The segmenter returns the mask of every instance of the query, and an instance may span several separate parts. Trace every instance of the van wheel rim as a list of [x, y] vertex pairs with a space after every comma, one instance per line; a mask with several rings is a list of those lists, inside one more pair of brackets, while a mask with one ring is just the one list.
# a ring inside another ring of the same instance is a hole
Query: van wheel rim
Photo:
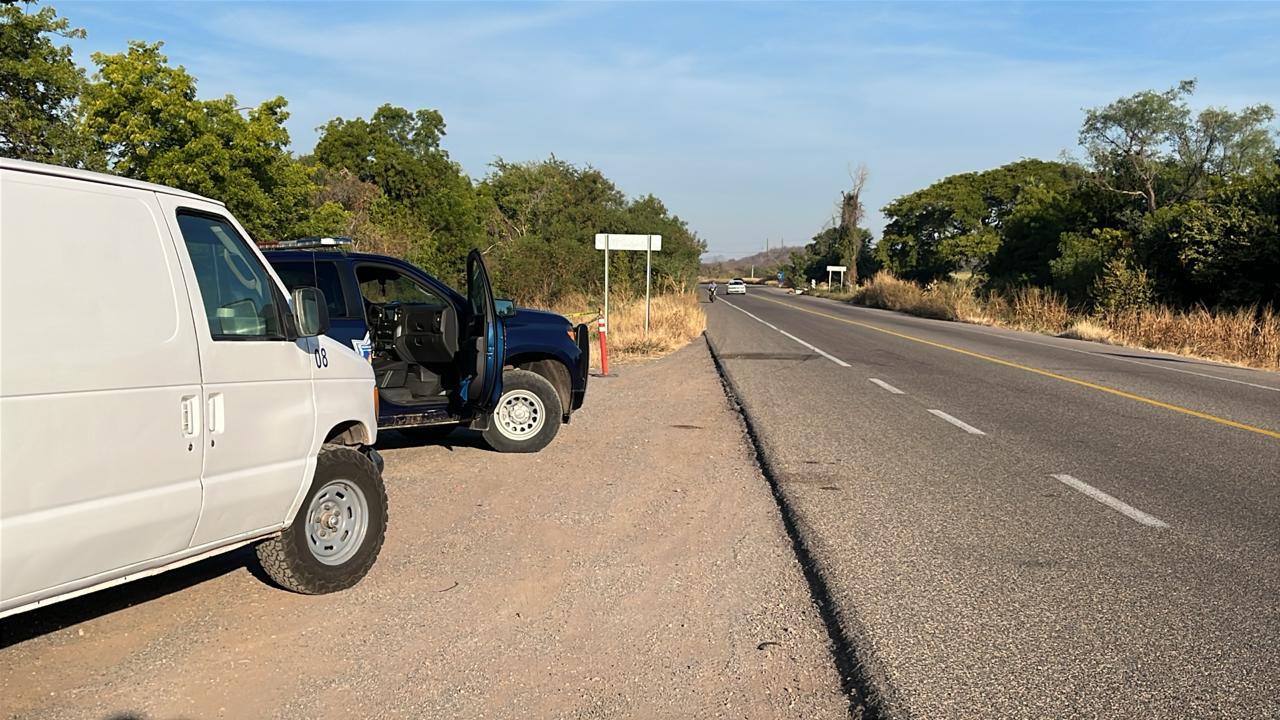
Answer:
[[326, 484], [314, 495], [307, 512], [307, 532], [309, 548], [313, 556], [323, 564], [331, 566], [341, 565], [351, 559], [361, 548], [368, 531], [369, 521], [369, 507], [365, 496], [358, 486], [346, 480], [335, 480]]
[[527, 440], [537, 434], [544, 423], [546, 413], [544, 404], [534, 393], [522, 389], [503, 393], [495, 418], [497, 429], [506, 438], [517, 441]]

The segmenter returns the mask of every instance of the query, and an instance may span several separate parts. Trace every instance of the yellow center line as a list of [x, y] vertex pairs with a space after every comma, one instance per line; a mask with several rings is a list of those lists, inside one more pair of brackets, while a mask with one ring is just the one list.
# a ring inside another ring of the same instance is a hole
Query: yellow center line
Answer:
[[1173, 404], [1164, 402], [1107, 386], [1063, 375], [1023, 364], [898, 332], [867, 323], [799, 306], [795, 304], [756, 295], [760, 299], [799, 311], [819, 316], [882, 333], [902, 339], [953, 352], [1000, 365], [1055, 379], [1189, 416], [1280, 440], [1280, 432], [1254, 426]]

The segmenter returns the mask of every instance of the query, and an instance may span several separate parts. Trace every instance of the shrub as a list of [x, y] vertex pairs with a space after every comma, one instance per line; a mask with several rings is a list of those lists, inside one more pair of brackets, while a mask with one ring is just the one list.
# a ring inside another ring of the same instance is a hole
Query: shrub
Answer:
[[1137, 310], [1151, 305], [1154, 300], [1154, 285], [1145, 268], [1134, 266], [1129, 257], [1122, 255], [1109, 260], [1100, 276], [1096, 280], [1091, 290], [1091, 294], [1096, 311], [1105, 316]]

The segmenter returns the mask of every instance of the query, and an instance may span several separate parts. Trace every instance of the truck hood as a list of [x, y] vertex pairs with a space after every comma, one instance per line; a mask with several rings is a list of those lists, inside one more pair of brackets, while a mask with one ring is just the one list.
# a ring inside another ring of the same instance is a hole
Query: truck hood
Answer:
[[508, 329], [526, 328], [530, 329], [563, 331], [573, 325], [566, 317], [549, 311], [517, 307], [515, 315], [504, 319]]

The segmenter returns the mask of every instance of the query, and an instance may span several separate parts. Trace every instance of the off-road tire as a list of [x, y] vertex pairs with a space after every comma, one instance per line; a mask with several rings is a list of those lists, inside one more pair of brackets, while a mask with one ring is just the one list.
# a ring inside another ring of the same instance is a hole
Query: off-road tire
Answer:
[[[388, 500], [383, 481], [374, 463], [356, 449], [339, 445], [325, 445], [320, 452], [313, 481], [292, 524], [280, 536], [257, 545], [256, 551], [261, 567], [272, 580], [283, 588], [303, 594], [325, 594], [349, 588], [359, 582], [369, 571], [377, 557], [384, 540], [388, 515]], [[355, 553], [340, 564], [328, 565], [319, 560], [308, 545], [308, 511], [317, 492], [334, 480], [344, 480], [354, 485], [363, 493], [369, 520], [362, 541]]]
[[[503, 375], [503, 392], [498, 404], [491, 416], [488, 429], [483, 431], [483, 436], [487, 444], [496, 451], [506, 453], [530, 453], [539, 451], [548, 445], [554, 438], [562, 424], [563, 410], [560, 398], [555, 388], [547, 379], [531, 371], [514, 369], [505, 371]], [[513, 438], [504, 433], [502, 413], [504, 406], [513, 396], [522, 395], [527, 398], [531, 393], [542, 405], [541, 425], [527, 437]]]

